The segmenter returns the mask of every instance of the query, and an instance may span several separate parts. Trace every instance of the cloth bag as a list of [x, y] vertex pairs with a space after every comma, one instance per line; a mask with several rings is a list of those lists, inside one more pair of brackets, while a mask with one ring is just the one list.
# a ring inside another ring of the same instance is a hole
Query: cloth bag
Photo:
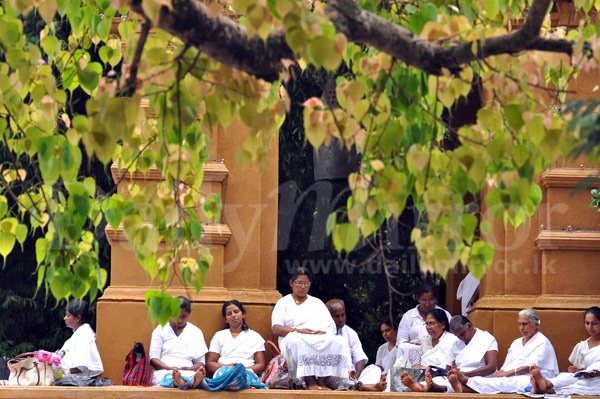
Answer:
[[136, 386], [149, 386], [149, 371], [148, 364], [144, 347], [141, 342], [136, 342], [131, 350], [125, 359], [126, 364], [125, 365], [122, 377], [122, 381], [123, 385]]
[[266, 345], [269, 350], [274, 356], [268, 364], [261, 380], [268, 388], [291, 389], [291, 378], [286, 360], [281, 354], [276, 345], [270, 341], [266, 341]]
[[10, 371], [9, 380], [9, 385], [30, 386], [51, 386], [55, 379], [52, 367], [46, 361], [42, 362], [37, 359], [34, 352], [29, 352], [27, 353], [23, 353], [8, 361], [8, 367]]

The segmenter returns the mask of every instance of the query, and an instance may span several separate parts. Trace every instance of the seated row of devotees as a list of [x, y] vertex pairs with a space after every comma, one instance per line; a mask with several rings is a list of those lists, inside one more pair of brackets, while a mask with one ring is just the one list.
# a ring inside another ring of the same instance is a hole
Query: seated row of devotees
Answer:
[[[389, 391], [391, 370], [397, 372], [402, 383], [413, 391], [494, 393], [519, 392], [596, 395], [600, 394], [600, 308], [593, 306], [583, 312], [584, 326], [590, 338], [576, 344], [569, 358], [571, 365], [566, 372], [560, 374], [553, 345], [539, 329], [541, 322], [535, 309], [525, 309], [518, 313], [517, 322], [521, 336], [511, 344], [502, 367], [498, 369], [498, 343], [490, 333], [477, 328], [463, 315], [452, 316], [438, 305], [434, 288], [425, 284], [417, 293], [418, 306], [404, 314], [398, 327], [387, 320], [380, 323], [381, 333], [386, 342], [379, 347], [374, 365], [369, 365], [357, 333], [347, 325], [344, 302], [334, 299], [326, 303], [308, 294], [311, 284], [310, 271], [300, 267], [292, 275], [289, 283], [293, 292], [277, 301], [272, 314], [272, 333], [279, 337], [279, 347], [286, 360], [293, 382], [308, 389], [321, 390], [348, 388], [353, 385], [364, 391]], [[265, 388], [258, 377], [266, 368], [264, 339], [246, 325], [244, 305], [235, 300], [226, 302], [221, 309], [227, 328], [216, 332], [207, 349], [202, 331], [188, 321], [192, 306], [187, 298], [181, 297], [180, 318], [153, 330], [149, 354], [150, 363], [154, 369], [150, 384], [166, 387], [216, 389]], [[73, 337], [65, 343], [66, 359], [72, 371], [98, 375], [103, 371], [91, 327], [86, 323], [80, 308], [71, 307], [71, 302], [67, 308], [66, 324], [74, 330]], [[427, 369], [424, 381], [415, 381], [405, 369]], [[429, 371], [432, 366], [443, 369], [441, 375], [433, 375]]]

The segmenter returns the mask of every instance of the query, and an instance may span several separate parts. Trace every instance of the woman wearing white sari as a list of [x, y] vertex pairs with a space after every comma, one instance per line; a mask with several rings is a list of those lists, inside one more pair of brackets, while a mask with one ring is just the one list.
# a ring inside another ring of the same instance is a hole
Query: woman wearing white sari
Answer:
[[530, 383], [530, 367], [534, 365], [538, 366], [542, 374], [547, 378], [555, 377], [558, 373], [558, 365], [554, 349], [550, 341], [537, 329], [541, 323], [537, 312], [532, 309], [525, 309], [519, 312], [518, 323], [522, 338], [518, 338], [511, 344], [502, 368], [494, 373], [492, 377], [467, 377], [458, 370], [453, 368], [448, 376], [452, 386], [456, 392], [500, 393], [501, 392], [524, 392]]
[[[431, 366], [438, 367], [444, 369], [449, 369], [457, 355], [463, 350], [465, 346], [464, 342], [460, 341], [455, 335], [450, 332], [448, 318], [443, 309], [433, 309], [428, 311], [425, 317], [425, 322], [428, 336], [422, 344], [415, 362], [412, 366], [414, 368], [425, 368]], [[405, 370], [402, 376], [402, 383], [413, 391], [418, 392], [422, 391], [421, 384], [413, 380]], [[396, 366], [400, 366], [397, 361]]]
[[310, 273], [307, 268], [299, 267], [293, 272], [290, 282], [292, 293], [278, 300], [272, 314], [272, 328], [273, 334], [279, 336], [279, 347], [288, 364], [292, 378], [297, 379], [304, 378], [308, 389], [315, 390], [319, 389], [328, 390], [325, 382], [326, 378], [331, 376], [347, 378], [349, 372], [352, 368], [350, 352], [346, 338], [336, 335], [336, 327], [330, 313], [323, 302], [316, 298], [308, 295], [311, 282]]
[[93, 312], [90, 312], [87, 302], [80, 300], [71, 300], [67, 306], [64, 320], [67, 327], [73, 329], [73, 334], [64, 344], [61, 350], [64, 354], [59, 367], [64, 370], [64, 375], [69, 375], [87, 377], [93, 377], [97, 376], [103, 372], [103, 367], [99, 353], [96, 344], [96, 335], [90, 323], [93, 325], [95, 318]]
[[[531, 370], [531, 375], [532, 393], [545, 393], [567, 395], [597, 395], [600, 391], [600, 308], [595, 306], [587, 309], [584, 313], [584, 323], [586, 331], [590, 336], [587, 340], [579, 342], [574, 348], [569, 358], [572, 365], [568, 368], [568, 373], [560, 373], [557, 377], [547, 379], [543, 377], [537, 367]], [[588, 378], [577, 378], [574, 374], [578, 372], [585, 372]]]
[[232, 367], [242, 363], [250, 375], [249, 379], [258, 381], [258, 376], [266, 369], [264, 339], [256, 332], [249, 329], [245, 321], [245, 317], [246, 312], [242, 303], [236, 300], [232, 300], [224, 303], [222, 309], [222, 313], [226, 323], [226, 329], [216, 332], [211, 341], [209, 351], [206, 357], [206, 367], [208, 372], [211, 376], [217, 372], [221, 367]]
[[173, 380], [178, 381], [182, 378], [187, 379], [194, 379], [198, 377], [198, 384], [204, 377], [205, 371], [204, 362], [207, 349], [202, 331], [198, 327], [187, 321], [191, 311], [191, 304], [186, 297], [180, 296], [181, 303], [180, 308], [180, 315], [177, 321], [172, 320], [163, 327], [158, 325], [153, 332], [149, 352], [150, 364], [154, 369], [150, 385], [160, 385], [166, 387], [180, 386], [176, 382], [173, 386]]

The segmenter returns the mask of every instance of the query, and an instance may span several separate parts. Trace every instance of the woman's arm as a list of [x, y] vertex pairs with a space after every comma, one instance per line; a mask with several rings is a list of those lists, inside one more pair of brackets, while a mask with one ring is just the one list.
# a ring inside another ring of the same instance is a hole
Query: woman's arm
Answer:
[[278, 325], [280, 324], [277, 324], [273, 325], [272, 330], [273, 334], [278, 336], [280, 337], [284, 337], [291, 332], [297, 331], [296, 330], [296, 328], [288, 326]]
[[468, 377], [479, 376], [486, 376], [491, 374], [495, 372], [497, 368], [497, 351], [493, 350], [494, 351], [489, 351], [485, 353], [484, 360], [485, 358], [486, 365], [477, 369], [467, 372], [463, 372], [464, 375]]
[[172, 367], [171, 367], [167, 365], [158, 358], [153, 358], [150, 360], [150, 364], [155, 370], [159, 370], [163, 369], [168, 370], [172, 370], [176, 368]]
[[220, 356], [220, 354], [213, 352], [208, 352], [206, 356], [206, 368], [209, 374], [212, 375], [220, 368], [224, 366], [233, 366], [236, 364], [223, 364], [218, 362], [218, 360]]
[[246, 368], [249, 369], [253, 371], [256, 375], [260, 375], [265, 369], [266, 368], [265, 353], [264, 351], [259, 351], [255, 353], [254, 358], [255, 364], [252, 366]]

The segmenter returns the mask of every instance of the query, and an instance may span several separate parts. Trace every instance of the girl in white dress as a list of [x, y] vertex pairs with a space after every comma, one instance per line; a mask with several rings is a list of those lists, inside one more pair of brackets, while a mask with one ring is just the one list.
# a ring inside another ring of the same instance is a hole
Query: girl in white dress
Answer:
[[[586, 331], [590, 336], [587, 340], [579, 342], [574, 348], [569, 358], [572, 365], [568, 368], [568, 373], [560, 373], [557, 377], [546, 379], [537, 368], [532, 369], [531, 374], [532, 393], [543, 393], [567, 395], [597, 395], [600, 391], [600, 308], [595, 306], [587, 309], [584, 313], [584, 324]], [[575, 377], [575, 373], [583, 371], [586, 372], [590, 378], [579, 378]]]
[[266, 369], [264, 339], [256, 332], [248, 328], [245, 319], [246, 312], [242, 303], [236, 300], [232, 300], [224, 303], [222, 310], [222, 314], [225, 320], [227, 329], [216, 332], [210, 343], [210, 347], [206, 357], [206, 367], [209, 375], [211, 376], [220, 368], [226, 366], [234, 366], [240, 363], [243, 364], [248, 371], [256, 376], [261, 374]]
[[311, 283], [310, 272], [305, 267], [299, 267], [294, 272], [289, 282], [293, 292], [277, 301], [272, 314], [272, 334], [279, 336], [279, 347], [288, 364], [292, 378], [296, 380], [303, 378], [310, 390], [329, 390], [325, 383], [326, 378], [331, 376], [348, 378], [348, 373], [352, 368], [350, 351], [346, 339], [336, 334], [335, 324], [323, 301], [308, 295]]
[[94, 311], [90, 309], [86, 301], [74, 299], [69, 302], [66, 309], [66, 313], [64, 320], [67, 327], [73, 329], [73, 335], [64, 344], [61, 350], [64, 354], [60, 366], [64, 371], [65, 376], [69, 374], [85, 377], [95, 377], [103, 372], [103, 367], [96, 344], [96, 336], [93, 326], [95, 326], [95, 316]]
[[366, 367], [361, 374], [358, 383], [358, 390], [363, 391], [384, 391], [387, 385], [386, 377], [389, 370], [395, 362], [397, 349], [396, 344], [397, 332], [389, 317], [380, 323], [380, 327], [382, 336], [386, 342], [379, 347], [377, 352], [375, 364]]

